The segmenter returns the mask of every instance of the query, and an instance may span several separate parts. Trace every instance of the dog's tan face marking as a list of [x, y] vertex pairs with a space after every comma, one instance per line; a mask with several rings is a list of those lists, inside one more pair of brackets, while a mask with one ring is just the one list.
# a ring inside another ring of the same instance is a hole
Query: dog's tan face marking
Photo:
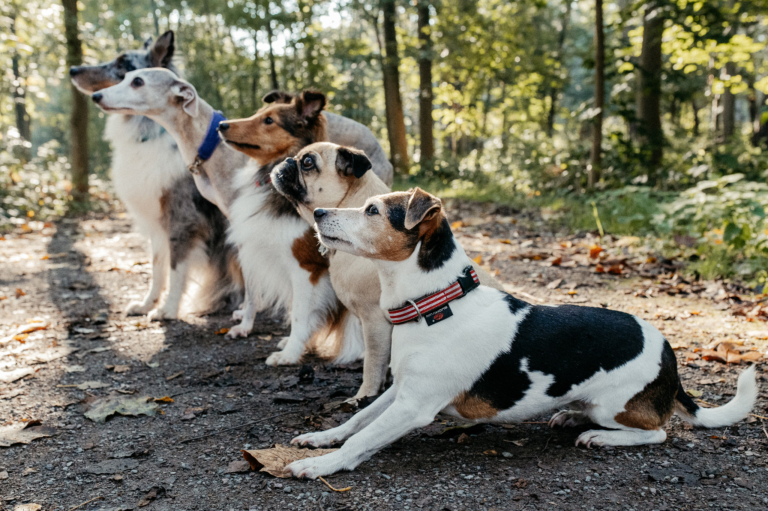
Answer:
[[466, 391], [455, 398], [451, 403], [459, 414], [464, 418], [472, 420], [487, 418], [492, 418], [498, 414], [498, 410], [487, 400], [475, 396], [469, 395]]
[[272, 181], [279, 192], [297, 204], [311, 211], [317, 208], [338, 207], [346, 197], [356, 189], [360, 182], [360, 178], [371, 168], [371, 163], [362, 151], [326, 142], [319, 142], [308, 146], [299, 151], [295, 158], [290, 158], [273, 170]]
[[316, 286], [320, 279], [329, 270], [329, 260], [320, 253], [317, 240], [312, 229], [308, 229], [302, 237], [295, 239], [291, 247], [294, 258], [298, 261], [301, 268], [310, 273], [310, 282]]
[[290, 103], [273, 102], [263, 107], [250, 118], [227, 121], [228, 129], [219, 131], [222, 139], [235, 149], [242, 152], [258, 162], [262, 166], [277, 161], [297, 152], [300, 148], [317, 141], [325, 139], [325, 121], [321, 114], [325, 104], [325, 95], [316, 92], [306, 91], [300, 95], [292, 98]]

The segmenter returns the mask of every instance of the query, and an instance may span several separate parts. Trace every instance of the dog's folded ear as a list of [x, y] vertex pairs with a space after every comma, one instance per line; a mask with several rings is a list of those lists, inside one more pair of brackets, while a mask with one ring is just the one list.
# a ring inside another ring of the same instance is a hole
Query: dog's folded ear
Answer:
[[197, 116], [198, 110], [198, 102], [197, 100], [198, 96], [194, 87], [186, 81], [176, 81], [171, 87], [177, 101], [182, 103], [183, 110], [189, 115], [193, 117]]
[[271, 103], [288, 104], [292, 101], [294, 96], [287, 92], [277, 90], [267, 93], [262, 99], [263, 102], [269, 104]]
[[168, 30], [157, 39], [150, 51], [150, 60], [153, 67], [167, 67], [172, 61], [175, 49], [175, 36], [173, 30]]
[[336, 166], [337, 170], [341, 175], [346, 176], [354, 175], [355, 178], [360, 178], [372, 167], [371, 162], [363, 151], [357, 149], [345, 147], [339, 147], [337, 151]]
[[298, 115], [302, 117], [305, 120], [311, 121], [317, 119], [326, 104], [326, 98], [324, 94], [320, 92], [312, 90], [306, 90], [293, 99]]
[[407, 205], [404, 223], [404, 227], [410, 230], [425, 221], [435, 219], [441, 210], [441, 200], [417, 187], [413, 191], [411, 196]]

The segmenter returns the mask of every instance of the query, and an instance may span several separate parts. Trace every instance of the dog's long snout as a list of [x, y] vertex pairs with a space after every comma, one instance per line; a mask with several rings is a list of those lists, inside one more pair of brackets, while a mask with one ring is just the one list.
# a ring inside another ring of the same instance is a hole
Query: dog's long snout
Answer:
[[218, 127], [218, 131], [224, 131], [228, 130], [230, 126], [229, 124], [225, 122], [221, 122]]
[[73, 66], [74, 67], [70, 67], [69, 74], [72, 77], [76, 76], [78, 74], [82, 71], [82, 68], [81, 67]]
[[318, 208], [314, 210], [314, 218], [317, 222], [323, 218], [327, 215], [327, 211], [326, 210], [321, 208]]
[[99, 104], [101, 101], [103, 97], [104, 96], [100, 93], [96, 93], [91, 96], [91, 97], [94, 103]]

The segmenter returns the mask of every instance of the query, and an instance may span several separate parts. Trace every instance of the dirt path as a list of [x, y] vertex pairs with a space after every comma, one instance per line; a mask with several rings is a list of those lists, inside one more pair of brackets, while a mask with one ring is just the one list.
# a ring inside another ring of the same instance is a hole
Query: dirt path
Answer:
[[[261, 318], [250, 338], [231, 342], [214, 332], [232, 324], [228, 314], [149, 324], [142, 318], [124, 318], [122, 310], [146, 291], [149, 268], [143, 238], [131, 232], [129, 220], [115, 217], [62, 222], [40, 230], [8, 235], [0, 243], [0, 322], [0, 337], [6, 338], [35, 317], [50, 326], [0, 344], [0, 422], [9, 427], [35, 419], [54, 430], [27, 429], [53, 435], [0, 449], [0, 510], [36, 502], [45, 510], [67, 510], [97, 497], [104, 497], [78, 509], [216, 510], [317, 509], [697, 509], [712, 508], [765, 509], [768, 505], [768, 421], [755, 417], [728, 429], [695, 430], [673, 417], [665, 444], [649, 447], [587, 450], [573, 445], [580, 430], [549, 430], [540, 418], [525, 424], [454, 429], [443, 418], [389, 447], [355, 471], [327, 478], [335, 488], [352, 487], [347, 493], [334, 493], [319, 481], [282, 480], [257, 472], [227, 472], [231, 462], [242, 460], [240, 448], [256, 449], [287, 442], [299, 431], [331, 427], [352, 415], [340, 402], [354, 393], [361, 380], [361, 364], [335, 368], [311, 358], [300, 379], [300, 367], [270, 368], [262, 364], [286, 330], [274, 318]], [[457, 205], [451, 211], [462, 242], [473, 257], [479, 256], [522, 299], [603, 305], [637, 314], [659, 327], [678, 350], [684, 384], [707, 402], [721, 404], [731, 398], [740, 368], [703, 360], [692, 350], [717, 340], [728, 339], [765, 352], [767, 325], [759, 319], [732, 315], [733, 309], [700, 293], [658, 292], [670, 278], [652, 276], [629, 248], [613, 243], [602, 274], [575, 249], [595, 241], [534, 234], [521, 226], [527, 219], [479, 206]], [[143, 403], [158, 408], [154, 416], [116, 416], [100, 424], [83, 416], [91, 401], [111, 396], [124, 399], [172, 397], [173, 402]], [[760, 369], [761, 397], [755, 415], [768, 416], [768, 388], [763, 364]], [[617, 254], [625, 254], [620, 275], [608, 273]], [[90, 380], [105, 387], [82, 390], [74, 386]], [[561, 262], [550, 247], [563, 247]], [[226, 430], [198, 440], [189, 439]]]

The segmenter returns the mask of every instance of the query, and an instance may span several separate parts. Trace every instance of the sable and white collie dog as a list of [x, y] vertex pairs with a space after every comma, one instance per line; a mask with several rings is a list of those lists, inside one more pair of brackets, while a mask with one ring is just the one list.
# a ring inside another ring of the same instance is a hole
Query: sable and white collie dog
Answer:
[[[126, 310], [127, 315], [148, 314], [150, 320], [178, 318], [181, 302], [186, 292], [196, 288], [190, 299], [190, 312], [201, 313], [213, 311], [225, 305], [236, 305], [241, 301], [244, 286], [235, 248], [225, 240], [229, 223], [219, 209], [200, 194], [172, 136], [158, 124], [146, 117], [138, 115], [111, 114], [107, 120], [105, 138], [112, 143], [112, 178], [116, 192], [130, 213], [139, 231], [150, 239], [152, 255], [152, 278], [150, 288], [142, 301], [130, 303]], [[70, 73], [73, 84], [84, 93], [90, 95], [121, 82], [127, 73], [136, 69], [163, 67], [178, 75], [173, 59], [175, 48], [173, 31], [167, 31], [153, 43], [150, 37], [141, 49], [122, 53], [114, 60], [99, 65], [72, 67]], [[160, 298], [167, 286], [168, 291], [164, 301]]]

